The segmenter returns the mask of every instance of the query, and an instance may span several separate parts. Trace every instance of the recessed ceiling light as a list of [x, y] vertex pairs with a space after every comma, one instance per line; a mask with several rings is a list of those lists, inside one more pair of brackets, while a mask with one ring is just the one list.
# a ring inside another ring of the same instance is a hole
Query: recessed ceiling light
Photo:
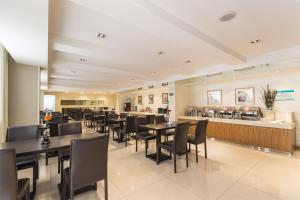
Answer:
[[80, 58], [81, 63], [82, 62], [86, 62], [88, 60], [85, 58]]
[[[72, 73], [76, 74], [77, 72], [77, 70], [71, 70]], [[69, 77], [69, 79], [70, 79], [70, 78]]]
[[82, 92], [81, 90], [80, 94], [84, 94], [83, 90]]
[[151, 72], [151, 75], [155, 75], [157, 73], [155, 72]]
[[250, 41], [251, 45], [252, 44], [260, 43], [262, 41], [259, 39], [254, 40]]
[[134, 78], [129, 79], [132, 81], [133, 81], [136, 79]]
[[164, 52], [163, 51], [159, 51], [158, 54], [159, 55], [163, 55]]
[[190, 60], [186, 60], [185, 62], [186, 64], [190, 64], [192, 62]]
[[235, 18], [237, 14], [235, 13], [237, 12], [231, 11], [230, 11], [226, 13], [219, 18], [220, 21], [222, 22], [226, 22], [231, 20]]
[[103, 33], [97, 33], [97, 37], [102, 39], [106, 37], [107, 36]]
[[277, 70], [276, 69], [276, 73], [279, 73], [281, 71]]

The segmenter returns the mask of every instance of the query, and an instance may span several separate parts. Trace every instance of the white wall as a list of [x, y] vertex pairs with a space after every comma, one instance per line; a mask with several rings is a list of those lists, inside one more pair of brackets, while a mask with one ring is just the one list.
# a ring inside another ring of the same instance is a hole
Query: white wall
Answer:
[[[168, 93], [168, 87], [160, 87], [159, 85], [159, 87], [151, 89], [145, 89], [138, 91], [136, 90], [132, 91], [122, 92], [117, 95], [119, 108], [120, 111], [124, 111], [124, 102], [125, 104], [127, 98], [131, 98], [132, 99], [131, 104], [132, 102], [132, 110], [138, 103], [138, 96], [142, 96], [143, 100], [142, 102], [144, 108], [147, 107], [151, 108], [153, 112], [157, 112], [157, 109], [160, 107], [165, 108], [169, 105], [167, 104], [163, 104], [162, 101], [162, 93]], [[154, 102], [153, 104], [149, 104], [149, 95], [152, 94], [154, 95]]]
[[39, 67], [33, 66], [24, 65], [15, 63], [12, 58], [9, 59], [8, 82], [8, 125], [11, 126], [38, 124], [39, 122], [39, 90], [40, 92], [39, 83], [39, 76], [40, 74]]
[[296, 133], [297, 146], [300, 146], [300, 87], [300, 71], [295, 71], [292, 73], [275, 73], [263, 76], [241, 80], [232, 80], [225, 82], [216, 83], [204, 84], [197, 83], [188, 85], [189, 91], [189, 95], [187, 95], [189, 100], [189, 105], [194, 106], [200, 106], [207, 105], [207, 91], [212, 90], [222, 90], [222, 105], [227, 106], [235, 106], [235, 88], [255, 87], [255, 105], [264, 108], [264, 106], [260, 98], [260, 92], [262, 88], [269, 84], [271, 88], [282, 89], [295, 89], [295, 100], [291, 101], [276, 101], [274, 109], [279, 112], [294, 112], [297, 126], [296, 129], [297, 135]]

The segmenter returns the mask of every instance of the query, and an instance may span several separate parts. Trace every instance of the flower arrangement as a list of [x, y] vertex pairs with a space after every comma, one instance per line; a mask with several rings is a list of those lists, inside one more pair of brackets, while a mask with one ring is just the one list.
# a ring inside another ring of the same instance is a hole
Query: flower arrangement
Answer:
[[270, 89], [269, 85], [268, 84], [266, 88], [263, 88], [263, 91], [261, 93], [261, 98], [267, 109], [268, 110], [272, 110], [274, 105], [274, 102], [277, 94], [277, 90], [275, 89]]

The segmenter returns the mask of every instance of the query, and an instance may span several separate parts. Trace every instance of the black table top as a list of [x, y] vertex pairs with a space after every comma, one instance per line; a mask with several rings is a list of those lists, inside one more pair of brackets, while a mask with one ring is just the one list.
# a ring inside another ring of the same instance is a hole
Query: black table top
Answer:
[[42, 139], [34, 139], [19, 141], [12, 142], [0, 143], [0, 150], [10, 148], [14, 148], [16, 151], [16, 155], [19, 155], [31, 153], [42, 153], [51, 150], [56, 150], [69, 147], [71, 145], [71, 141], [75, 139], [88, 138], [99, 136], [99, 134], [95, 133], [86, 133], [82, 134], [78, 134], [63, 136], [51, 137], [50, 139], [51, 143], [48, 145], [41, 145], [41, 143]]
[[145, 125], [140, 125], [140, 127], [146, 128], [150, 130], [162, 130], [173, 129], [175, 128], [177, 124], [181, 123], [185, 123], [183, 122], [171, 122], [173, 123], [163, 122], [165, 123], [161, 123], [155, 124], [157, 123]]

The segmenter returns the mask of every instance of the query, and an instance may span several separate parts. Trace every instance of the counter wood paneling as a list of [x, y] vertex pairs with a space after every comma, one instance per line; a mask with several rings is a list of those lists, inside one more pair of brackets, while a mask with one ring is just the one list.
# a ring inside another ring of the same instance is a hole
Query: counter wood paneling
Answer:
[[[295, 126], [291, 125], [290, 127], [282, 128], [277, 127], [284, 127], [274, 124], [274, 127], [265, 126], [251, 125], [247, 125], [250, 123], [244, 122], [247, 124], [235, 123], [228, 123], [228, 119], [225, 123], [221, 122], [222, 119], [218, 119], [218, 123], [212, 119], [209, 119], [207, 130], [207, 136], [213, 138], [232, 142], [244, 145], [251, 145], [260, 147], [267, 148], [278, 151], [291, 152], [295, 151], [295, 145], [296, 141], [295, 137], [296, 133]], [[179, 121], [197, 122], [199, 120], [203, 120], [203, 118], [179, 117]], [[188, 134], [194, 134], [195, 130], [195, 126], [191, 126]]]

